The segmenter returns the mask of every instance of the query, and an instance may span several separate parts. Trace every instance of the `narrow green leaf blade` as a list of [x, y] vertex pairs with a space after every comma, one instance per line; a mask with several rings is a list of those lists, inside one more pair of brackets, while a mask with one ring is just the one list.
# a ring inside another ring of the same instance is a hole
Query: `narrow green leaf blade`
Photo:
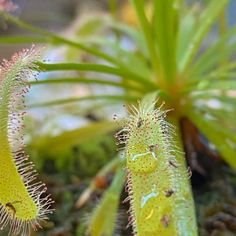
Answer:
[[186, 45], [189, 45], [191, 41], [195, 31], [196, 27], [197, 20], [195, 14], [194, 9], [188, 10], [190, 9], [187, 9], [188, 13], [187, 14], [183, 14], [186, 12], [181, 12], [180, 23], [178, 31], [177, 42], [177, 51], [176, 60], [178, 64], [178, 68], [180, 67], [179, 63], [183, 60], [184, 54], [186, 49]]
[[55, 84], [73, 83], [82, 84], [92, 84], [107, 85], [111, 86], [124, 88], [128, 90], [139, 91], [145, 91], [144, 88], [141, 87], [134, 84], [123, 83], [122, 81], [116, 81], [106, 80], [94, 78], [86, 78], [81, 77], [77, 78], [48, 78], [44, 80], [31, 81], [30, 84], [34, 86], [38, 85]]
[[50, 64], [39, 62], [36, 63], [42, 71], [55, 71], [68, 70], [87, 71], [91, 71], [100, 73], [116, 75], [125, 78], [139, 82], [150, 88], [157, 87], [157, 85], [153, 82], [147, 79], [133, 73], [125, 70], [125, 69], [118, 67], [114, 67], [102, 64], [98, 64], [86, 63], [85, 64], [79, 63], [64, 63]]
[[11, 44], [28, 43], [47, 43], [49, 41], [47, 37], [37, 36], [1, 36], [0, 39], [0, 43], [7, 44]]
[[118, 125], [114, 122], [110, 121], [99, 121], [101, 122], [92, 123], [84, 127], [79, 128], [71, 131], [66, 131], [56, 136], [48, 137], [39, 137], [37, 140], [30, 144], [30, 147], [33, 148], [40, 150], [45, 153], [45, 152], [53, 155], [54, 154], [59, 152], [70, 148], [74, 145], [78, 145], [84, 142], [88, 141], [92, 138], [99, 136], [106, 133], [111, 132], [117, 129]]
[[157, 54], [156, 46], [155, 43], [154, 36], [150, 22], [148, 20], [144, 8], [145, 10], [145, 1], [141, 0], [132, 0], [132, 2], [136, 12], [141, 28], [141, 30], [144, 36], [151, 62], [150, 60], [150, 64], [151, 63], [153, 68], [157, 75], [160, 71], [158, 67], [159, 65], [159, 60]]
[[103, 100], [106, 102], [108, 101], [106, 100], [120, 101], [131, 101], [133, 102], [138, 100], [139, 98], [140, 97], [125, 95], [90, 95], [92, 96], [75, 97], [63, 99], [59, 99], [51, 101], [39, 103], [28, 105], [29, 108], [46, 107], [54, 106], [59, 105], [72, 104], [70, 103], [80, 102], [88, 100]]
[[166, 0], [164, 1], [154, 1], [154, 22], [153, 29], [155, 33], [156, 39], [156, 45], [157, 45], [160, 58], [160, 62], [162, 66], [164, 73], [165, 78], [168, 83], [172, 82], [175, 78], [176, 64], [176, 27], [178, 20], [177, 15], [177, 11], [174, 7], [174, 0]]
[[182, 61], [180, 63], [180, 71], [185, 71], [189, 66], [196, 54], [199, 50], [203, 39], [210, 28], [215, 21], [215, 20], [223, 10], [227, 4], [228, 0], [220, 0], [222, 1], [215, 0], [211, 0], [207, 7], [204, 11], [201, 17], [199, 22], [199, 26], [196, 31], [191, 42], [187, 47], [185, 54]]
[[236, 145], [235, 147], [236, 138], [235, 134], [228, 130], [224, 127], [222, 127], [222, 124], [220, 125], [210, 120], [206, 120], [206, 118], [196, 112], [192, 112], [192, 113], [188, 115], [189, 117], [195, 124], [202, 133], [214, 144], [215, 144], [217, 149], [220, 153], [226, 162], [231, 166], [236, 169]]
[[116, 174], [113, 180], [111, 185], [107, 191], [104, 194], [101, 201], [94, 211], [90, 222], [89, 229], [91, 236], [96, 236], [101, 235], [112, 236], [114, 231], [116, 219], [117, 217], [117, 212], [119, 204], [120, 194], [124, 185], [125, 179], [125, 172], [121, 167]]
[[188, 87], [186, 90], [186, 92], [188, 88], [188, 91], [193, 91], [195, 92], [199, 90], [202, 91], [218, 90], [219, 91], [232, 90], [236, 90], [236, 80], [222, 80], [218, 79], [220, 80], [204, 80], [200, 81], [200, 82]]

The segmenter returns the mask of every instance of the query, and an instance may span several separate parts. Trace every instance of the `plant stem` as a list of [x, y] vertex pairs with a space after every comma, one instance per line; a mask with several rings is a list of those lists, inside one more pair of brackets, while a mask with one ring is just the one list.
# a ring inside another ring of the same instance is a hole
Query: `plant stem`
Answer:
[[185, 236], [198, 236], [195, 211], [195, 207], [193, 197], [191, 186], [188, 176], [186, 165], [182, 140], [179, 120], [177, 118], [173, 118], [169, 121], [176, 127], [175, 132], [176, 132], [175, 139], [176, 144], [179, 150], [176, 153], [176, 159], [179, 165], [176, 169], [176, 175], [175, 183], [176, 187], [179, 191], [176, 193], [179, 203], [180, 204], [175, 204], [175, 215], [179, 218], [178, 227], [178, 235]]

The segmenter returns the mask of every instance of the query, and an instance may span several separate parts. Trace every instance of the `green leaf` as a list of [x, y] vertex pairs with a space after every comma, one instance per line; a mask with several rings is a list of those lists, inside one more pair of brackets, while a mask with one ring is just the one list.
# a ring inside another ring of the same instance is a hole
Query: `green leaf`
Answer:
[[[175, 210], [174, 213], [176, 217], [179, 217], [178, 232], [176, 235], [182, 236], [186, 235], [196, 236], [198, 235], [198, 231], [197, 227], [195, 207], [190, 179], [187, 176], [187, 167], [186, 158], [184, 154], [184, 148], [181, 135], [181, 129], [180, 124], [178, 119], [173, 117], [169, 119], [174, 128], [175, 126], [173, 135], [173, 141], [176, 146], [175, 148], [176, 150], [174, 155], [178, 164], [178, 168], [173, 168], [173, 176], [176, 176], [173, 180], [175, 184], [175, 188], [179, 191], [176, 191], [176, 197], [182, 200], [184, 195], [185, 203], [188, 207], [184, 207], [181, 201], [174, 205]], [[187, 221], [191, 218], [191, 222]]]
[[148, 50], [151, 62], [150, 60], [150, 64], [151, 63], [153, 68], [157, 75], [160, 71], [159, 67], [158, 69], [159, 61], [157, 55], [156, 47], [155, 45], [154, 36], [150, 22], [148, 22], [148, 20], [144, 10], [145, 8], [145, 1], [141, 0], [132, 0], [132, 2], [136, 12], [141, 28], [142, 32], [144, 36], [145, 40]]
[[180, 64], [179, 63], [183, 60], [184, 54], [186, 50], [186, 45], [189, 45], [191, 41], [195, 31], [197, 22], [194, 10], [194, 6], [192, 10], [187, 9], [187, 14], [183, 14], [186, 12], [181, 12], [180, 22], [178, 31], [177, 46], [177, 51], [176, 60], [178, 64], [178, 68], [180, 69]]
[[236, 80], [222, 80], [220, 81], [213, 81], [207, 86], [207, 90], [212, 89], [217, 89], [222, 91], [223, 90], [235, 90], [236, 88]]
[[84, 78], [80, 77], [78, 78], [48, 78], [44, 80], [31, 81], [30, 84], [35, 86], [36, 85], [55, 84], [69, 83], [88, 84], [111, 85], [109, 86], [111, 86], [124, 88], [129, 90], [138, 91], [145, 91], [145, 88], [139, 86], [139, 87], [134, 84], [129, 84], [117, 81], [104, 80], [100, 79], [92, 78]]
[[48, 42], [48, 38], [47, 37], [35, 36], [1, 36], [0, 39], [0, 43], [8, 44], [12, 44], [27, 43], [46, 43]]
[[53, 33], [42, 28], [31, 26], [33, 25], [28, 24], [20, 19], [9, 14], [5, 12], [0, 11], [0, 15], [2, 15], [5, 19], [6, 20], [18, 26], [23, 29], [25, 29], [32, 32], [41, 35], [39, 36], [44, 36], [50, 39], [50, 43], [59, 44], [65, 44], [79, 49], [89, 53], [92, 55], [96, 56], [105, 60], [113, 64], [118, 65], [125, 67], [125, 65], [122, 65], [118, 59], [111, 56], [106, 53], [103, 52], [89, 46], [83, 43], [76, 42]]
[[84, 17], [82, 21], [81, 21], [79, 26], [77, 30], [76, 28], [76, 34], [80, 37], [88, 36], [92, 36], [105, 28], [110, 20], [111, 20], [110, 17], [109, 17], [105, 15], [101, 15], [100, 13], [99, 17], [90, 16], [88, 17]]
[[114, 172], [119, 171], [120, 168], [122, 168], [125, 161], [125, 159], [121, 159], [119, 155], [118, 155], [115, 157], [101, 168], [97, 173], [96, 175], [91, 181], [88, 187], [84, 190], [83, 191], [76, 202], [75, 207], [78, 209], [84, 206], [89, 199], [89, 198], [96, 189], [98, 189], [98, 186], [96, 186], [96, 181], [98, 177], [105, 177], [109, 174]]
[[[205, 114], [209, 115], [214, 118], [216, 123], [217, 122], [228, 128], [232, 128], [234, 129], [236, 128], [235, 123], [235, 114], [234, 114], [230, 112], [225, 109], [223, 108], [225, 107], [217, 108], [215, 109], [209, 106], [203, 105], [199, 106], [198, 105], [197, 109]], [[236, 100], [235, 101], [236, 103]], [[226, 114], [228, 115], [225, 115]]]
[[194, 103], [199, 104], [199, 102], [203, 103], [211, 108], [211, 106], [209, 102], [212, 101], [214, 101], [218, 103], [218, 108], [220, 105], [220, 109], [222, 109], [224, 110], [223, 114], [229, 113], [234, 115], [235, 117], [236, 115], [236, 98], [232, 96], [230, 96], [225, 93], [219, 92], [215, 93], [215, 91], [212, 92], [210, 91], [207, 92], [207, 94], [204, 90], [203, 92], [199, 92], [191, 94], [191, 98], [193, 102]]
[[121, 48], [120, 42], [114, 42], [106, 38], [98, 37], [94, 38], [94, 36], [91, 40], [91, 38], [87, 39], [87, 43], [91, 43], [92, 46], [98, 47], [103, 47], [103, 50], [113, 52], [113, 55], [120, 59], [121, 60], [123, 64], [125, 64], [129, 65], [129, 70], [136, 74], [148, 79], [152, 78], [151, 77], [151, 72], [149, 66], [148, 68], [147, 58], [145, 58], [141, 53], [137, 54], [137, 52], [133, 52], [132, 50], [128, 51]]
[[208, 32], [210, 28], [215, 21], [215, 20], [223, 10], [225, 8], [228, 1], [226, 0], [220, 0], [222, 1], [215, 0], [211, 0], [207, 7], [203, 12], [198, 23], [198, 26], [193, 37], [184, 54], [183, 60], [179, 63], [180, 71], [184, 71], [189, 68], [189, 66], [193, 59], [196, 55], [200, 48], [203, 39]]
[[[228, 79], [229, 81], [233, 81], [232, 78], [233, 80], [236, 76], [236, 72], [223, 72], [214, 71], [208, 75], [198, 76], [200, 77], [195, 77], [193, 80], [189, 81], [188, 85], [192, 85], [197, 86], [199, 85], [197, 84], [206, 85], [202, 87], [204, 87], [210, 83], [214, 83], [216, 81], [220, 81]], [[223, 71], [223, 67], [222, 70]]]
[[198, 91], [198, 90], [202, 91], [207, 90], [207, 91], [214, 90], [222, 91], [229, 90], [235, 90], [236, 88], [236, 80], [204, 80], [192, 86], [190, 86], [184, 91]]
[[[32, 26], [9, 14], [5, 12], [0, 11], [0, 15], [4, 15], [2, 16], [8, 21], [22, 28], [38, 34], [41, 36], [46, 36], [44, 37], [49, 39], [49, 43], [56, 44], [65, 44], [79, 49], [105, 60], [115, 65], [117, 65], [125, 71], [129, 73], [129, 75], [134, 74], [136, 73], [131, 71], [130, 71], [128, 66], [116, 57], [109, 55], [109, 54], [102, 51], [97, 50], [97, 49], [87, 45], [86, 44], [85, 42], [80, 42], [78, 41], [76, 42], [53, 33], [41, 28]], [[139, 77], [138, 74], [137, 77]]]
[[91, 236], [96, 236], [101, 235], [112, 236], [114, 231], [116, 219], [117, 217], [117, 213], [119, 205], [120, 194], [123, 188], [125, 180], [125, 171], [121, 168], [116, 174], [113, 180], [111, 185], [108, 189], [104, 194], [99, 204], [95, 209], [92, 215], [92, 217], [90, 221], [89, 229]]
[[74, 145], [78, 145], [84, 142], [88, 141], [92, 138], [97, 137], [95, 136], [100, 136], [109, 132], [115, 131], [118, 127], [118, 126], [116, 122], [108, 121], [99, 121], [101, 122], [92, 123], [84, 127], [79, 128], [71, 131], [66, 131], [56, 136], [48, 137], [50, 136], [44, 137], [40, 137], [28, 146], [32, 148], [40, 150], [49, 154], [53, 155], [61, 151], [66, 150], [70, 148]]
[[188, 114], [189, 118], [193, 121], [198, 128], [216, 147], [226, 162], [232, 167], [236, 169], [236, 145], [235, 147], [236, 138], [235, 133], [225, 127], [222, 127], [222, 124], [217, 123], [211, 120], [207, 120], [206, 117], [205, 117], [200, 114], [196, 112], [192, 112]]
[[168, 83], [173, 82], [175, 78], [176, 68], [176, 26], [178, 22], [177, 11], [174, 7], [174, 0], [166, 0], [164, 1], [154, 1], [154, 19], [153, 30], [155, 34], [157, 40], [157, 44], [160, 60], [164, 73], [165, 78]]
[[156, 84], [147, 79], [133, 73], [120, 68], [109, 66], [102, 64], [94, 64], [86, 63], [88, 64], [74, 63], [66, 63], [48, 64], [39, 62], [35, 63], [38, 65], [41, 70], [50, 71], [70, 70], [87, 71], [100, 72], [98, 73], [110, 74], [120, 76], [130, 80], [134, 80], [139, 83], [141, 83], [150, 88], [154, 88], [157, 87]]
[[144, 96], [143, 97], [141, 101], [141, 106], [144, 107], [148, 107], [151, 109], [149, 110], [153, 110], [155, 109], [155, 105], [158, 105], [156, 104], [157, 102], [157, 97], [159, 93], [159, 91], [155, 91], [150, 93], [149, 93]]
[[122, 101], [136, 101], [140, 98], [139, 97], [122, 95], [93, 95], [89, 96], [77, 97], [63, 99], [59, 99], [47, 102], [37, 103], [29, 105], [28, 106], [29, 108], [46, 107], [59, 105], [63, 105], [72, 103], [84, 101], [89, 100], [102, 100], [100, 99], [107, 101], [105, 100]]
[[[234, 53], [236, 49], [235, 44], [235, 40], [236, 39], [231, 40], [235, 34], [236, 32], [236, 28], [235, 26], [230, 29], [214, 43], [208, 46], [204, 52], [200, 54], [200, 56], [193, 65], [190, 69], [190, 73], [193, 77], [198, 74], [203, 73], [210, 69], [215, 65], [225, 59], [229, 57]], [[230, 41], [231, 39], [230, 43], [227, 41]], [[216, 72], [218, 69], [217, 67]], [[228, 66], [227, 64], [226, 67]]]
[[123, 34], [128, 36], [137, 46], [137, 47], [143, 54], [144, 55], [148, 58], [148, 51], [144, 36], [140, 31], [135, 28], [123, 23], [115, 21], [110, 21], [108, 25], [108, 26], [117, 31]]

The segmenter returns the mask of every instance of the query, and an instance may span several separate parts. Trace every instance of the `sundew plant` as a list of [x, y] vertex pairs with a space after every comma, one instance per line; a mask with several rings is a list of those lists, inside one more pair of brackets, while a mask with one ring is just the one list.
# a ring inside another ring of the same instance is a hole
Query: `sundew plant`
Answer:
[[[112, 95], [105, 94], [69, 98], [31, 104], [31, 108], [36, 107], [47, 107], [74, 103], [86, 100], [102, 100], [104, 105], [120, 102], [127, 105], [128, 118], [119, 123], [122, 127], [116, 136], [124, 157], [121, 164], [118, 156], [101, 171], [102, 175], [116, 165], [116, 173], [112, 183], [104, 194], [100, 203], [93, 213], [87, 231], [92, 235], [112, 235], [115, 231], [116, 214], [119, 203], [119, 196], [125, 183], [124, 165], [126, 175], [128, 196], [126, 200], [130, 202], [129, 223], [132, 227], [134, 235], [171, 235], [190, 236], [198, 235], [191, 186], [189, 180], [191, 172], [186, 163], [187, 152], [184, 148], [183, 130], [189, 122], [194, 126], [199, 134], [204, 135], [225, 162], [232, 168], [236, 168], [236, 143], [235, 129], [236, 101], [235, 92], [236, 88], [235, 75], [236, 63], [234, 59], [236, 48], [235, 40], [236, 26], [228, 27], [226, 14], [229, 0], [210, 0], [200, 4], [197, 0], [190, 4], [180, 0], [149, 0], [130, 0], [129, 9], [135, 14], [131, 24], [120, 20], [117, 2], [110, 0], [111, 16], [90, 17], [76, 29], [76, 33], [70, 38], [31, 25], [3, 11], [1, 15], [5, 21], [33, 33], [31, 36], [4, 36], [0, 38], [0, 43], [44, 43], [58, 47], [62, 45], [67, 47], [68, 51], [78, 52], [79, 57], [74, 57], [74, 62], [48, 63], [36, 60], [32, 63], [43, 71], [69, 71], [84, 72], [83, 76], [52, 78], [31, 82], [32, 86], [43, 84], [95, 84], [101, 86], [101, 92], [105, 84], [123, 90]], [[94, 137], [94, 130], [99, 134], [117, 129], [117, 125], [110, 121], [102, 121], [82, 128], [81, 132], [70, 132], [66, 134], [68, 145], [75, 143], [74, 139]], [[55, 147], [60, 148], [63, 137], [59, 135], [48, 139], [47, 143], [36, 140], [35, 146], [41, 150]], [[125, 48], [122, 43], [125, 38], [133, 46], [129, 49]], [[84, 63], [81, 54], [86, 55], [89, 59]], [[92, 182], [90, 188], [95, 189]]]
[[0, 170], [0, 227], [3, 229], [10, 225], [9, 235], [14, 234], [29, 235], [31, 228], [36, 229], [40, 227], [40, 221], [47, 219], [48, 213], [51, 213], [50, 206], [52, 201], [48, 195], [44, 196], [46, 191], [45, 184], [36, 180], [36, 173], [34, 169], [33, 163], [28, 160], [28, 155], [25, 153], [22, 133], [24, 112], [19, 109], [24, 107], [24, 99], [25, 95], [28, 91], [29, 87], [27, 79], [34, 74], [32, 72], [37, 70], [37, 66], [32, 63], [38, 58], [37, 52], [33, 48], [29, 50], [25, 49], [18, 53], [14, 54], [10, 60], [4, 60], [0, 68], [0, 141], [0, 157], [1, 161]]
[[128, 177], [127, 187], [129, 195], [126, 200], [130, 200], [130, 213], [132, 217], [131, 222], [133, 229], [134, 235], [186, 235], [197, 235], [193, 204], [188, 184], [189, 173], [185, 168], [179, 152], [174, 141], [174, 130], [171, 124], [165, 122], [166, 112], [158, 108], [153, 110], [155, 103], [147, 105], [144, 101], [138, 109], [133, 106], [130, 108], [132, 112], [127, 120], [126, 125], [118, 134], [119, 145], [125, 144], [125, 154]]

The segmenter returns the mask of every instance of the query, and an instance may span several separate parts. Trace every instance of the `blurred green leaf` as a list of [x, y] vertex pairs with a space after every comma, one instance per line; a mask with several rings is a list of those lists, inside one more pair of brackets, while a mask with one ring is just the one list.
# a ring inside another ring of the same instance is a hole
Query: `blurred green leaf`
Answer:
[[[228, 112], [223, 108], [225, 107], [217, 108], [213, 108], [209, 106], [203, 105], [202, 105], [198, 107], [198, 111], [199, 110], [204, 113], [209, 115], [215, 119], [215, 122], [219, 123], [228, 128], [234, 128], [235, 130], [235, 114]], [[236, 100], [235, 101], [236, 103]], [[226, 114], [228, 115], [225, 115]]]
[[188, 8], [185, 13], [184, 11], [185, 14], [182, 14], [182, 12], [180, 12], [181, 16], [179, 20], [180, 20], [180, 22], [177, 39], [177, 54], [176, 59], [178, 66], [179, 68], [180, 66], [180, 62], [183, 60], [184, 54], [186, 50], [186, 45], [188, 45], [190, 44], [196, 28], [197, 20], [195, 14], [194, 9], [189, 10]]
[[101, 38], [97, 37], [96, 38], [92, 38], [86, 39], [89, 44], [91, 43], [91, 46], [96, 47], [101, 46], [99, 47], [103, 47], [104, 50], [112, 52], [114, 56], [119, 57], [122, 62], [123, 63], [128, 65], [130, 71], [132, 71], [148, 80], [150, 80], [151, 76], [151, 72], [147, 62], [145, 57], [144, 59], [142, 54], [134, 52], [132, 54], [132, 50], [126, 50], [122, 49], [120, 43], [114, 42], [105, 38], [99, 37]]
[[47, 37], [37, 36], [1, 36], [0, 39], [0, 43], [8, 44], [29, 43], [47, 43], [48, 41]]
[[236, 138], [235, 133], [225, 127], [219, 126], [219, 124], [218, 123], [211, 120], [207, 120], [206, 117], [205, 117], [200, 114], [196, 112], [191, 112], [191, 114], [188, 114], [189, 118], [193, 121], [200, 131], [215, 145], [217, 149], [228, 164], [232, 167], [236, 169], [236, 145], [235, 147]]
[[178, 21], [177, 15], [177, 10], [174, 6], [174, 0], [166, 0], [164, 1], [153, 1], [154, 5], [154, 18], [153, 27], [154, 35], [156, 36], [157, 42], [158, 51], [160, 59], [159, 58], [166, 79], [168, 83], [173, 82], [175, 78], [176, 68], [176, 29], [175, 27]]
[[144, 36], [140, 31], [135, 28], [123, 23], [116, 21], [110, 21], [108, 25], [110, 27], [115, 30], [116, 30], [121, 33], [127, 36], [137, 45], [137, 49], [138, 49], [145, 55], [147, 59], [148, 57], [148, 50], [147, 45], [146, 45]]
[[28, 146], [37, 150], [41, 150], [42, 153], [55, 154], [60, 152], [61, 151], [66, 150], [70, 148], [74, 145], [78, 145], [84, 142], [88, 141], [92, 138], [114, 131], [119, 127], [117, 123], [112, 121], [99, 121], [101, 122], [92, 123], [87, 125], [87, 126], [72, 130], [73, 131], [66, 131], [56, 136], [52, 136], [50, 137], [48, 136], [40, 137], [36, 140], [32, 140], [34, 141]]
[[71, 98], [59, 99], [56, 100], [39, 103], [31, 104], [27, 106], [30, 108], [43, 107], [47, 107], [51, 106], [60, 105], [71, 103], [84, 101], [89, 100], [101, 100], [101, 99], [106, 101], [109, 100], [120, 101], [118, 102], [124, 101], [122, 102], [129, 101], [136, 101], [140, 98], [138, 97], [126, 95], [92, 95], [90, 96], [75, 97]]
[[150, 22], [149, 22], [145, 13], [145, 1], [141, 0], [132, 0], [133, 5], [136, 11], [140, 25], [142, 30], [141, 32], [143, 33], [148, 50], [148, 51], [150, 58], [150, 62], [152, 65], [154, 71], [157, 75], [159, 71], [160, 73], [159, 65], [159, 61], [157, 55], [156, 47], [154, 37], [154, 35]]
[[119, 204], [120, 194], [123, 188], [125, 180], [125, 172], [121, 167], [121, 169], [117, 171], [116, 175], [115, 175], [111, 185], [108, 189], [104, 194], [100, 202], [93, 212], [89, 227], [89, 230], [92, 236], [104, 235], [105, 236], [112, 236], [114, 231], [117, 216], [117, 212]]
[[90, 36], [96, 34], [97, 34], [97, 32], [102, 30], [106, 27], [105, 26], [109, 20], [109, 18], [100, 14], [99, 17], [91, 17], [83, 19], [81, 20], [83, 21], [79, 23], [81, 23], [76, 31], [76, 33], [79, 37]]
[[[206, 49], [203, 53], [201, 53], [199, 57], [190, 69], [191, 76], [192, 78], [199, 74], [201, 74], [205, 72], [210, 69], [214, 69], [214, 65], [225, 59], [230, 57], [235, 51], [236, 49], [235, 44], [235, 40], [234, 40], [229, 43], [230, 39], [235, 35], [236, 31], [236, 27], [235, 26], [230, 29], [214, 43], [210, 45]], [[215, 68], [218, 69], [220, 68]]]
[[42, 28], [36, 27], [26, 23], [18, 18], [11, 15], [5, 12], [0, 11], [0, 15], [1, 15], [8, 21], [20, 27], [21, 28], [40, 35], [40, 36], [44, 36], [43, 35], [49, 39], [50, 39], [49, 43], [60, 44], [65, 44], [79, 49], [89, 53], [92, 55], [96, 56], [114, 64], [121, 64], [118, 62], [120, 61], [115, 58], [101, 51], [99, 51], [82, 43], [76, 42], [53, 33], [46, 30]]
[[226, 114], [230, 113], [231, 114], [235, 114], [236, 116], [236, 97], [230, 96], [224, 93], [218, 91], [216, 94], [214, 90], [212, 94], [209, 90], [207, 94], [205, 91], [201, 92], [203, 91], [196, 93], [191, 95], [191, 98], [194, 104], [195, 103], [204, 102], [204, 105], [207, 105], [207, 103], [210, 109], [211, 107], [209, 104], [210, 101], [216, 102], [218, 107], [220, 106], [221, 109], [224, 109]]
[[235, 90], [236, 88], [236, 80], [204, 80], [192, 86], [190, 86], [185, 90], [188, 91], [199, 91], [197, 90], [204, 91], [217, 90], [223, 92], [221, 91], [228, 90]]
[[143, 87], [138, 86], [134, 84], [129, 84], [117, 81], [107, 80], [98, 79], [94, 78], [84, 78], [80, 77], [78, 78], [48, 78], [44, 80], [31, 81], [30, 84], [35, 86], [36, 85], [56, 84], [72, 83], [83, 84], [93, 84], [106, 85], [128, 89], [135, 91], [145, 91], [145, 88]]
[[124, 78], [129, 80], [133, 80], [142, 84], [149, 87], [150, 88], [157, 87], [155, 83], [134, 73], [127, 71], [124, 69], [110, 66], [102, 64], [94, 64], [88, 63], [84, 64], [80, 63], [65, 63], [49, 64], [38, 62], [36, 63], [42, 71], [54, 71], [67, 70], [88, 71], [98, 72], [106, 74], [110, 74], [120, 76]]
[[196, 54], [199, 50], [203, 39], [205, 37], [213, 23], [214, 23], [216, 19], [225, 7], [228, 1], [226, 0], [222, 0], [220, 1], [216, 0], [212, 0], [204, 10], [202, 14], [198, 23], [197, 28], [193, 37], [191, 41], [187, 47], [186, 48], [184, 55], [183, 60], [179, 62], [179, 67], [180, 71], [185, 71], [189, 66]]

